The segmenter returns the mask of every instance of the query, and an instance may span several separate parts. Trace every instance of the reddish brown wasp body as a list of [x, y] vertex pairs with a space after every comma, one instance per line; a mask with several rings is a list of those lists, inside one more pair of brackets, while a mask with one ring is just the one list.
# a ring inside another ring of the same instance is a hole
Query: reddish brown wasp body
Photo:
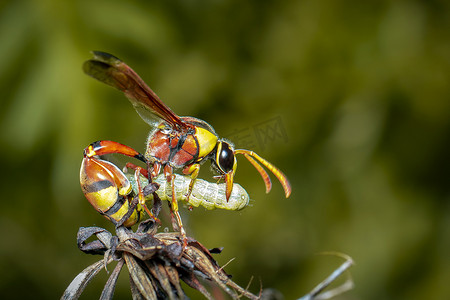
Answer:
[[186, 129], [176, 130], [171, 126], [165, 122], [161, 123], [154, 131], [150, 133], [147, 144], [148, 146], [145, 156], [153, 163], [160, 166], [164, 166], [168, 165], [174, 169], [183, 168], [201, 162], [216, 146], [218, 139], [213, 130], [208, 124], [201, 120], [190, 117], [181, 117], [180, 119], [186, 125]]
[[[193, 184], [198, 175], [200, 166], [206, 159], [210, 159], [214, 168], [226, 182], [226, 199], [230, 196], [233, 186], [233, 180], [237, 165], [235, 154], [243, 154], [261, 174], [266, 186], [266, 192], [270, 191], [271, 185], [269, 176], [260, 163], [266, 167], [278, 178], [284, 189], [286, 197], [290, 196], [291, 190], [289, 182], [284, 174], [278, 169], [252, 151], [239, 149], [235, 150], [232, 144], [218, 137], [213, 128], [203, 120], [191, 117], [179, 117], [169, 108], [158, 97], [132, 69], [116, 57], [103, 52], [94, 52], [94, 58], [85, 62], [83, 66], [85, 73], [102, 82], [121, 90], [130, 101], [144, 121], [156, 128], [149, 133], [145, 157], [147, 161], [151, 179], [158, 175], [162, 168], [169, 184], [172, 180], [173, 170], [183, 168], [183, 173], [190, 174], [192, 179], [187, 197], [188, 200]], [[116, 145], [110, 148], [106, 147], [98, 155], [110, 153], [120, 153], [134, 157], [127, 148], [122, 149]], [[171, 207], [182, 233], [183, 232], [176, 199], [172, 199]]]

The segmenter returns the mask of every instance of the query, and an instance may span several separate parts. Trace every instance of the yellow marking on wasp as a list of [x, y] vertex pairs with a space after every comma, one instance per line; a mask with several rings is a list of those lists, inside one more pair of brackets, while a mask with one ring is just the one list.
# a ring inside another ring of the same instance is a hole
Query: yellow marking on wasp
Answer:
[[111, 199], [117, 199], [117, 188], [113, 186], [108, 187], [95, 192], [91, 193], [90, 194], [95, 197], [96, 201], [96, 209], [102, 212], [104, 212], [108, 210], [113, 206], [115, 202], [111, 203]]
[[125, 202], [124, 205], [122, 205], [116, 213], [107, 216], [114, 220], [120, 220], [129, 210], [129, 203]]
[[89, 145], [86, 152], [86, 156], [88, 157], [92, 157], [96, 155], [95, 151], [93, 150], [93, 146], [91, 145]]
[[200, 127], [196, 127], [195, 130], [195, 137], [197, 138], [199, 145], [199, 156], [198, 154], [199, 159], [203, 158], [213, 151], [213, 150], [217, 143], [218, 139], [216, 135], [205, 129]]

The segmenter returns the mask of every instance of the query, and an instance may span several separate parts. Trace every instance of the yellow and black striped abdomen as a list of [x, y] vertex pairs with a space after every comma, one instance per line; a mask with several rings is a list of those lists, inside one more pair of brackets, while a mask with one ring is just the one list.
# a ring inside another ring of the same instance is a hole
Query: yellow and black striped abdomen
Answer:
[[116, 166], [109, 162], [91, 157], [84, 157], [80, 171], [80, 182], [82, 190], [85, 196], [94, 208], [117, 226], [122, 225], [129, 227], [137, 223], [143, 216], [143, 211], [139, 203], [135, 207], [131, 207], [131, 203], [134, 194], [131, 187], [130, 183], [124, 175]]

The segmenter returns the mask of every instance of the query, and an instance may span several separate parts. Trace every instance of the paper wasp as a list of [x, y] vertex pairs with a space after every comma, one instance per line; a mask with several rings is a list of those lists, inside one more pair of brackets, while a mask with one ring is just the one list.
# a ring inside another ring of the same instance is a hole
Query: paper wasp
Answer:
[[[117, 166], [106, 160], [90, 156], [91, 150], [95, 146], [91, 145], [86, 148], [80, 171], [80, 183], [83, 192], [94, 208], [117, 226], [123, 225], [126, 227], [130, 227], [139, 222], [143, 217], [145, 207], [145, 202], [153, 198], [152, 193], [156, 192], [161, 200], [172, 201], [172, 190], [163, 173], [154, 178], [152, 184], [148, 184], [148, 171], [128, 162], [126, 170], [131, 167], [135, 174], [123, 173]], [[174, 174], [173, 182], [176, 201], [185, 201], [192, 207], [202, 206], [209, 210], [218, 208], [228, 210], [241, 210], [249, 204], [249, 196], [243, 187], [234, 182], [231, 196], [226, 200], [225, 189], [225, 184], [212, 183], [198, 178], [192, 187], [192, 191], [188, 200], [186, 196], [190, 186], [191, 176]], [[138, 153], [137, 157], [142, 156]]]
[[[85, 62], [83, 66], [84, 72], [94, 78], [123, 92], [130, 101], [142, 119], [155, 128], [149, 133], [145, 158], [148, 162], [148, 170], [150, 174], [150, 181], [158, 175], [162, 169], [167, 181], [171, 185], [172, 191], [171, 209], [174, 214], [182, 235], [185, 236], [178, 210], [177, 200], [175, 196], [173, 180], [174, 176], [173, 169], [182, 169], [184, 174], [191, 174], [191, 179], [186, 197], [187, 201], [192, 193], [193, 186], [198, 175], [201, 163], [208, 159], [212, 161], [212, 166], [220, 175], [216, 177], [225, 179], [226, 189], [226, 200], [230, 197], [233, 187], [233, 180], [237, 164], [235, 154], [243, 154], [259, 172], [263, 179], [266, 186], [266, 192], [270, 192], [271, 184], [269, 176], [260, 163], [272, 172], [283, 186], [287, 198], [291, 194], [291, 189], [288, 179], [279, 169], [252, 151], [241, 149], [235, 149], [232, 143], [218, 137], [212, 126], [202, 120], [192, 117], [179, 117], [169, 107], [165, 105], [136, 72], [123, 62], [111, 54], [95, 51], [94, 58]], [[123, 148], [118, 145], [103, 144], [99, 141], [99, 147], [93, 150], [93, 154], [101, 155], [111, 153], [120, 153], [130, 156], [128, 146]]]

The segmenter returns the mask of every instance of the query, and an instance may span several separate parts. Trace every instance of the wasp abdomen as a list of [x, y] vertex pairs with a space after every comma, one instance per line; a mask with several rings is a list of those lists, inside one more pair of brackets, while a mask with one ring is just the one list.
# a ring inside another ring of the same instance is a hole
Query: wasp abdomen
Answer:
[[83, 193], [92, 206], [100, 213], [116, 225], [122, 225], [129, 227], [138, 222], [142, 216], [142, 211], [135, 207], [131, 207], [130, 202], [134, 194], [131, 186], [125, 175], [112, 163], [98, 159], [89, 157], [85, 157], [82, 162], [80, 173], [80, 182]]

